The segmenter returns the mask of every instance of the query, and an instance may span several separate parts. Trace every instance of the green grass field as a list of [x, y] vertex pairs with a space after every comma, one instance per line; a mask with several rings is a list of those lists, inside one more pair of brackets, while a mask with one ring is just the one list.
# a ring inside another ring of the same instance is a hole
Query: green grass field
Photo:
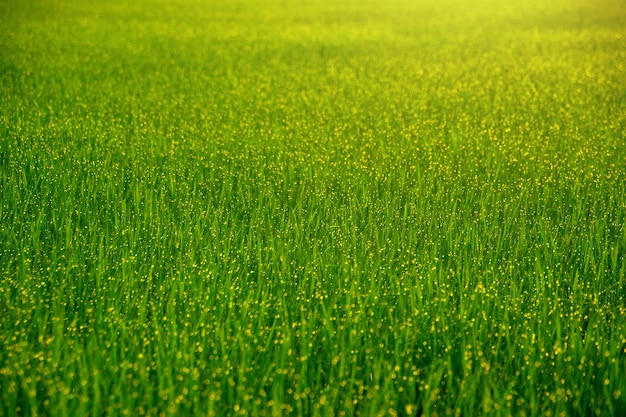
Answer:
[[160, 415], [443, 416], [507, 415], [524, 416], [626, 415], [626, 4], [621, 0], [294, 0], [185, 0], [175, 1], [0, 0], [0, 416]]

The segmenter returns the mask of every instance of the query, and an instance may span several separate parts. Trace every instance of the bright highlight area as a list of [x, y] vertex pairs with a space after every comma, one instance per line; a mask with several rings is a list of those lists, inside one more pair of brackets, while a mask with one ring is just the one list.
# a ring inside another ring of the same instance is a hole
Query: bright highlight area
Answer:
[[626, 3], [620, 0], [309, 0], [134, 0], [0, 0], [0, 416], [163, 415], [252, 416], [555, 416], [626, 415]]

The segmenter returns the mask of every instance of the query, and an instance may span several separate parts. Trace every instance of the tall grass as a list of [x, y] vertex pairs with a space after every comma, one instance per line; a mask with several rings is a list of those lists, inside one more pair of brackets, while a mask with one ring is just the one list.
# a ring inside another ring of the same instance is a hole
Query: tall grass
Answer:
[[499, 1], [315, 1], [307, 3], [143, 0], [135, 3], [31, 0], [0, 3], [0, 330], [0, 415], [529, 415], [616, 415], [626, 412], [626, 8], [618, 1]]

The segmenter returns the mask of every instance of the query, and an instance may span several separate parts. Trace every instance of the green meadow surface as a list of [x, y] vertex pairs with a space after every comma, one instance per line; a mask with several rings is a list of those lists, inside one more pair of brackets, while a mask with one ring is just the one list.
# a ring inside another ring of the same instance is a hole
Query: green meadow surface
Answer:
[[620, 0], [309, 0], [179, 0], [0, 0], [0, 416], [157, 415], [446, 416], [626, 415], [626, 3]]

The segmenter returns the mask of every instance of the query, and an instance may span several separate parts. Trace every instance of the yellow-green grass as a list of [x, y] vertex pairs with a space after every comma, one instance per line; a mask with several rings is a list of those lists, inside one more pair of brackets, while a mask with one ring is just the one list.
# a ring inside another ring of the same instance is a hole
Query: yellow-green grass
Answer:
[[0, 11], [0, 415], [401, 415], [617, 415], [626, 413], [626, 6], [621, 0], [453, 0], [169, 1], [3, 0]]

